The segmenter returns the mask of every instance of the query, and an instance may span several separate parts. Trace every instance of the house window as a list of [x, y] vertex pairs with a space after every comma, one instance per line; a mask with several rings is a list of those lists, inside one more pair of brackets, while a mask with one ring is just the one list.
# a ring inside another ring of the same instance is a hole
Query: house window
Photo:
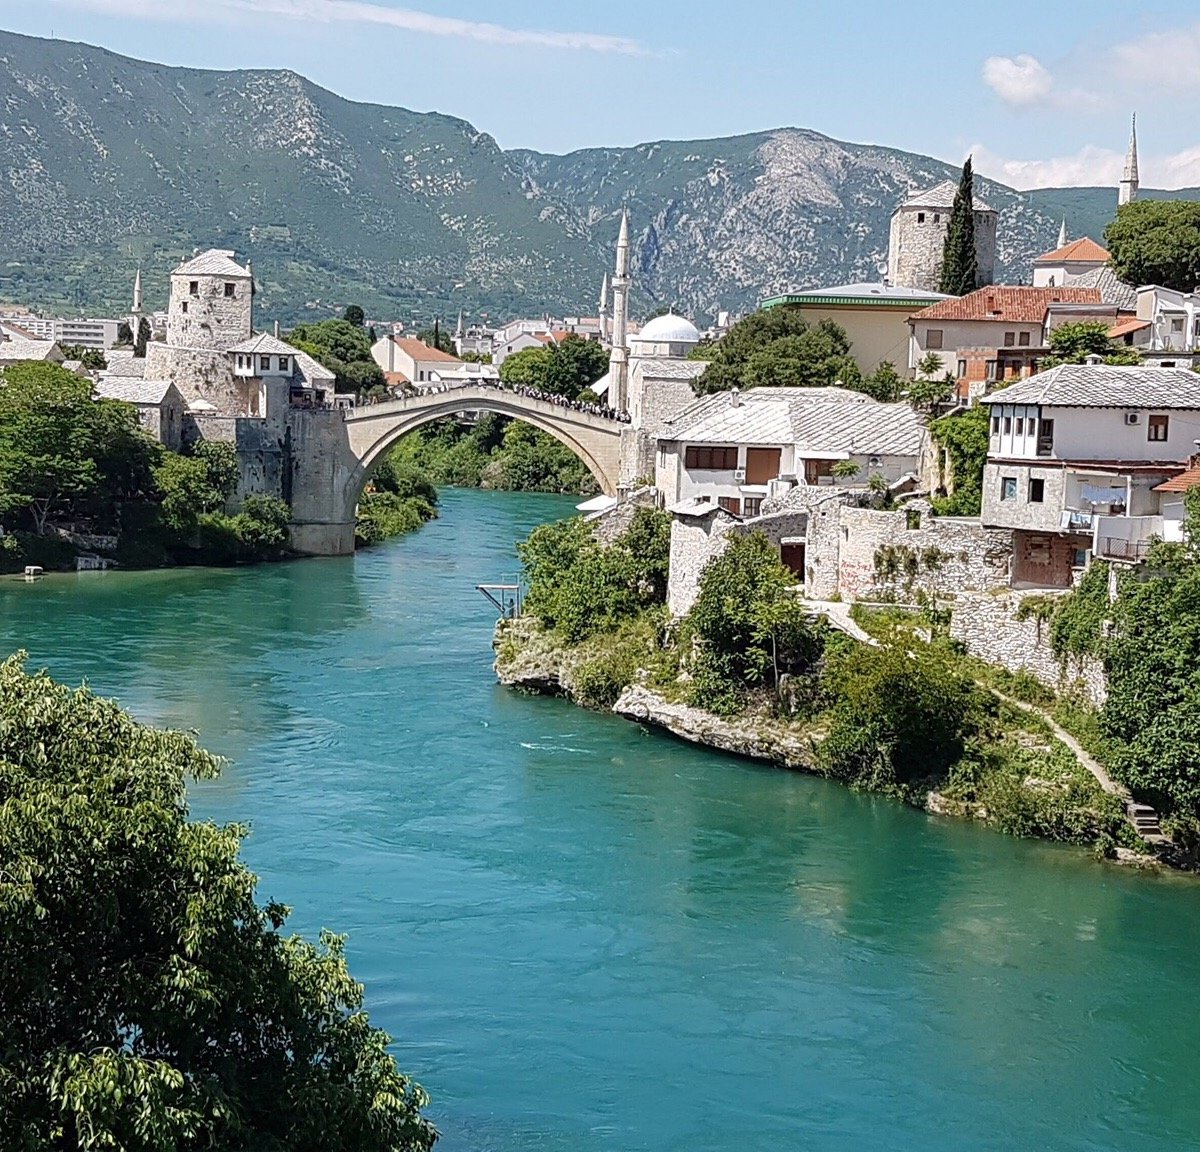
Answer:
[[763, 501], [762, 497], [746, 497], [743, 501], [743, 515], [747, 517], [755, 517], [760, 514]]
[[1000, 366], [998, 360], [988, 360], [986, 363], [986, 380], [994, 382], [1000, 379]]
[[270, 356], [260, 356], [259, 359], [260, 371], [270, 371]]
[[189, 282], [189, 294], [192, 296], [198, 296], [199, 292], [199, 286], [198, 281], [194, 280]]
[[1018, 436], [1024, 436], [1024, 418], [1017, 418], [1016, 421], [1015, 434]]
[[1003, 430], [1005, 435], [1011, 434], [1013, 421], [1012, 416], [1004, 416], [1004, 426]]
[[1002, 477], [1000, 497], [1001, 501], [1015, 500], [1017, 492], [1017, 481], [1016, 477]]
[[991, 434], [994, 436], [1000, 434], [1000, 417], [997, 415], [993, 415], [991, 419]]
[[918, 212], [917, 217], [917, 223], [922, 225], [925, 221], [925, 212]]
[[1045, 481], [1041, 478], [1030, 478], [1029, 485], [1028, 499], [1030, 503], [1040, 503], [1044, 502], [1044, 493]]
[[285, 356], [279, 356], [277, 359], [277, 367], [280, 372], [287, 372], [289, 369], [289, 358]]
[[734, 471], [738, 466], [738, 449], [733, 446], [710, 447], [706, 446], [694, 446], [686, 448], [685, 457], [685, 465], [688, 469], [722, 471]]
[[940, 223], [940, 213], [935, 213], [933, 217], [933, 222], [935, 225]]
[[1077, 548], [1073, 550], [1072, 567], [1078, 569], [1086, 568], [1088, 563], [1088, 549]]
[[937, 329], [928, 329], [926, 333], [926, 342], [925, 346], [927, 350], [940, 350], [943, 346], [943, 330]]
[[1184, 320], [1181, 318], [1172, 319], [1171, 326], [1171, 331], [1174, 332], [1182, 333], [1184, 329]]
[[224, 295], [226, 298], [230, 298], [234, 297], [235, 291], [235, 285], [231, 282], [226, 282], [224, 285]]
[[1169, 417], [1164, 414], [1153, 414], [1149, 416], [1147, 434], [1148, 441], [1159, 442], [1167, 442], [1169, 435]]
[[740, 502], [738, 498], [732, 497], [718, 497], [718, 504], [720, 508], [734, 515], [740, 515]]
[[1053, 454], [1054, 428], [1054, 419], [1041, 418], [1036, 450], [1038, 455], [1048, 457]]
[[1019, 333], [1018, 338], [1018, 345], [1022, 347], [1029, 347], [1031, 340], [1030, 334], [1028, 331]]
[[957, 376], [961, 379], [966, 377], [967, 373], [967, 362], [964, 358], [957, 361]]
[[1012, 347], [1015, 345], [1016, 335], [1015, 331], [1006, 331], [1004, 334], [1004, 347]]

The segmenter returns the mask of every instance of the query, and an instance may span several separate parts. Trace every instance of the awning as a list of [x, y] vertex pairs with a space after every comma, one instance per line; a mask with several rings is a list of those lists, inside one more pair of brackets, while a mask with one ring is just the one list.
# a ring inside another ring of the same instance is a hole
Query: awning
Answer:
[[618, 502], [615, 498], [605, 495], [601, 495], [576, 505], [576, 510], [582, 513], [589, 513], [606, 511], [616, 506]]

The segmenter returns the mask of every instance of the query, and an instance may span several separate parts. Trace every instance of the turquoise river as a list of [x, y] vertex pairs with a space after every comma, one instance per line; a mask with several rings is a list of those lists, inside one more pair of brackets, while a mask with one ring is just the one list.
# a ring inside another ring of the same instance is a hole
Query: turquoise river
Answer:
[[493, 614], [473, 586], [514, 574], [513, 543], [537, 523], [569, 512], [571, 502], [553, 497], [449, 491], [441, 519], [415, 535], [355, 557], [245, 570], [96, 574], [0, 584], [3, 642], [72, 683], [85, 679], [148, 721], [192, 729], [232, 762], [221, 780], [192, 789], [197, 816], [250, 824], [245, 853], [267, 895], [294, 905], [296, 930], [343, 930], [374, 1021], [393, 1034], [398, 1062], [429, 1089], [445, 1152], [745, 1152], [751, 1150], [1179, 1149], [1200, 1147], [1200, 883], [1128, 874], [1073, 849], [1011, 839], [812, 779], [688, 747], [616, 719], [500, 689], [490, 671]]

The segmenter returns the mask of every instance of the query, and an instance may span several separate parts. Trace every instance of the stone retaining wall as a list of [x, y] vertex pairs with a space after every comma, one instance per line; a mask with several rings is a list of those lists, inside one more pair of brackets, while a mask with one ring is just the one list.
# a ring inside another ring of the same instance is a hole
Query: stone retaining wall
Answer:
[[972, 655], [1015, 672], [1027, 672], [1055, 691], [1079, 691], [1095, 707], [1102, 705], [1107, 695], [1106, 677], [1101, 663], [1091, 658], [1071, 658], [1061, 662], [1051, 649], [1048, 623], [1035, 619], [1017, 620], [1016, 614], [1024, 595], [1018, 592], [960, 597], [953, 606], [950, 636], [963, 643]]

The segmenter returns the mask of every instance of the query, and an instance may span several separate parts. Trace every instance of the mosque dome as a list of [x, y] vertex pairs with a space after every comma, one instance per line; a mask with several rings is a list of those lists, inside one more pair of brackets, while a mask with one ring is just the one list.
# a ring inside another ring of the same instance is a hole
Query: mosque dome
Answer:
[[657, 317], [645, 324], [633, 339], [640, 343], [671, 344], [698, 344], [702, 338], [701, 333], [691, 322], [684, 317], [669, 313]]

